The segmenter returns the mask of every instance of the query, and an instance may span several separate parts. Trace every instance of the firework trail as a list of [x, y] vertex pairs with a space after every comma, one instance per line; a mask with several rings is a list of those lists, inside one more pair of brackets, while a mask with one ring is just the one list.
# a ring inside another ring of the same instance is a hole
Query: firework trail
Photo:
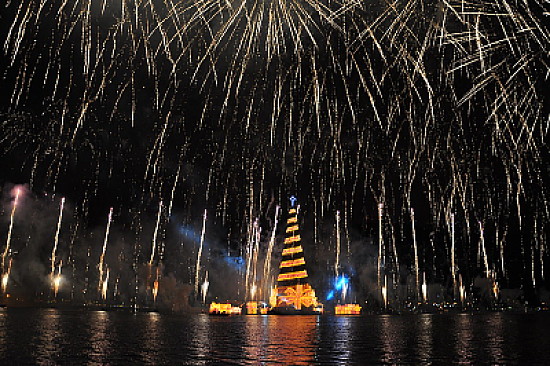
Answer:
[[257, 217], [256, 220], [250, 222], [248, 240], [246, 250], [246, 260], [245, 283], [245, 289], [246, 297], [249, 297], [250, 290], [249, 285], [251, 285], [251, 281], [254, 281], [253, 275], [254, 267], [255, 245], [257, 237], [256, 233], [258, 228], [258, 223], [259, 219]]
[[379, 202], [378, 207], [378, 218], [379, 228], [378, 249], [377, 272], [378, 288], [382, 288], [381, 283], [382, 270], [383, 260], [383, 250], [384, 248], [383, 243], [382, 220], [383, 208], [383, 204]]
[[[163, 208], [163, 204], [160, 200], [158, 211], [157, 218], [152, 240], [152, 245], [150, 258], [148, 264], [148, 273], [147, 288], [150, 288], [150, 286], [152, 275], [152, 270], [155, 254], [157, 250], [157, 243], [158, 231], [161, 219], [162, 210]], [[157, 267], [155, 279], [153, 285], [152, 292], [155, 303], [158, 292], [159, 268]]]
[[388, 292], [387, 283], [387, 276], [384, 276], [384, 283], [382, 287], [381, 286], [381, 291], [384, 307], [385, 308], [387, 308], [388, 303], [388, 299], [387, 297], [388, 295], [387, 290]]
[[153, 284], [152, 292], [153, 298], [154, 303], [156, 303], [157, 298], [159, 289], [160, 270], [160, 267], [157, 267], [156, 271], [156, 275], [155, 280]]
[[450, 252], [451, 258], [451, 276], [453, 284], [453, 296], [455, 296], [457, 287], [456, 275], [455, 244], [455, 221], [454, 214], [451, 214], [451, 254]]
[[13, 259], [11, 258], [10, 258], [8, 263], [8, 267], [7, 268], [3, 274], [2, 279], [2, 291], [5, 295], [7, 292], [7, 288], [9, 281], [9, 277], [11, 273]]
[[113, 208], [111, 207], [109, 212], [107, 225], [101, 254], [99, 260], [98, 269], [99, 267], [99, 276], [98, 289], [102, 295], [103, 299], [107, 298], [106, 297], [107, 285], [109, 270], [107, 267], [107, 275], [104, 280], [104, 268], [106, 267], [104, 264], [104, 260], [107, 247], [108, 239], [112, 220]]
[[251, 273], [252, 285], [250, 293], [251, 293], [251, 299], [254, 299], [257, 291], [257, 287], [256, 283], [257, 277], [258, 257], [259, 247], [261, 235], [261, 228], [259, 225], [259, 219], [257, 218], [254, 223], [254, 243], [252, 255], [252, 271]]
[[428, 288], [427, 286], [425, 273], [423, 273], [422, 293], [422, 298], [424, 303], [427, 303], [428, 299]]
[[151, 267], [153, 263], [157, 245], [157, 238], [159, 226], [161, 218], [161, 216], [163, 205], [162, 201], [159, 202], [159, 207], [157, 217], [155, 228], [153, 236], [151, 254], [149, 262], [149, 264]]
[[265, 286], [263, 286], [268, 294], [271, 287], [271, 280], [270, 282], [271, 274], [271, 261], [273, 249], [275, 241], [275, 237], [278, 224], [279, 217], [280, 207], [281, 206], [277, 205], [275, 211], [275, 215], [274, 222], [266, 255], [264, 270], [263, 278], [265, 282]]
[[335, 277], [337, 280], [339, 276], [340, 256], [340, 212], [339, 209], [336, 213], [336, 255], [335, 268], [334, 266], [335, 272]]
[[412, 226], [413, 246], [415, 277], [415, 285], [417, 300], [418, 302], [420, 299], [420, 288], [419, 269], [418, 248], [416, 239], [415, 220], [414, 214], [414, 210], [412, 207], [410, 210], [411, 222]]
[[208, 291], [209, 286], [208, 277], [208, 271], [206, 271], [205, 279], [201, 286], [202, 304], [206, 303], [206, 298]]
[[485, 241], [483, 224], [479, 221], [480, 235], [480, 250], [482, 254], [484, 265], [484, 273], [486, 278], [490, 278], [490, 273], [489, 266], [486, 249], [485, 246]]
[[56, 299], [61, 283], [62, 279], [61, 274], [63, 261], [61, 260], [58, 265], [57, 270], [57, 275], [56, 273], [53, 277], [52, 285], [53, 285], [54, 296]]
[[459, 274], [458, 283], [459, 296], [462, 306], [464, 306], [464, 304], [466, 296], [466, 289], [462, 282], [462, 278], [461, 274]]
[[[55, 282], [57, 279], [54, 274], [55, 274], [55, 269], [56, 255], [59, 239], [59, 235], [61, 227], [63, 214], [63, 211], [65, 200], [64, 196], [61, 200], [58, 220], [57, 227], [54, 239], [54, 245], [52, 251], [50, 263], [51, 267], [50, 276], [50, 280], [52, 289], [56, 288], [56, 284]], [[53, 292], [57, 295], [57, 290]], [[60, 285], [57, 283], [57, 287]]]
[[110, 269], [106, 266], [105, 278], [104, 279], [101, 284], [101, 288], [100, 286], [101, 291], [101, 295], [103, 300], [106, 300], [107, 298], [108, 284], [110, 273]]
[[[20, 188], [16, 188], [15, 191], [15, 196], [10, 216], [10, 223], [7, 237], [6, 246], [3, 253], [2, 258], [2, 270], [4, 274], [4, 276], [7, 274], [5, 265], [6, 259], [7, 258], [9, 253], [13, 227], [14, 223], [14, 219], [18, 203], [20, 192]], [[10, 266], [11, 268], [11, 263]], [[7, 278], [6, 281], [7, 283]]]
[[198, 294], [199, 286], [199, 277], [201, 266], [201, 258], [203, 249], [205, 233], [207, 216], [207, 210], [205, 209], [203, 216], [203, 220], [201, 234], [200, 242], [198, 251], [197, 256], [195, 275], [195, 294]]

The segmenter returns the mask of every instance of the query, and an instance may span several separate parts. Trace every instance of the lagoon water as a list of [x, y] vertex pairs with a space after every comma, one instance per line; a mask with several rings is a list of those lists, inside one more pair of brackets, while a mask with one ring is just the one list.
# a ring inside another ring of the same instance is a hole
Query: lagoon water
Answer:
[[0, 364], [5, 365], [243, 365], [306, 365], [313, 364], [340, 365], [413, 364], [417, 365], [478, 364], [550, 364], [550, 313], [519, 314], [505, 313], [398, 315], [369, 315], [357, 317], [313, 316], [248, 316], [214, 317], [206, 315], [180, 315], [107, 311], [39, 309], [1, 309], [0, 314]]

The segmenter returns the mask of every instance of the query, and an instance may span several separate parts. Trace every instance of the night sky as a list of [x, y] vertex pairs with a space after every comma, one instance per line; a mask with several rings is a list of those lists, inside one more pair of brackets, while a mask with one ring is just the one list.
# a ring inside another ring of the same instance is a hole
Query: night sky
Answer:
[[[335, 265], [350, 277], [355, 297], [367, 298], [374, 290], [379, 234], [378, 204], [382, 204], [383, 271], [396, 283], [405, 285], [414, 271], [414, 239], [418, 244], [419, 268], [429, 283], [451, 287], [452, 216], [454, 220], [456, 269], [469, 291], [485, 278], [498, 283], [501, 288], [522, 288], [526, 297], [540, 299], [547, 291], [550, 208], [549, 117], [550, 42], [547, 5], [543, 0], [478, 2], [403, 1], [390, 4], [384, 1], [174, 1], [24, 0], [7, 2], [0, 10], [0, 78], [0, 182], [2, 186], [1, 249], [5, 247], [16, 185], [25, 189], [15, 215], [9, 258], [13, 258], [14, 287], [28, 299], [45, 291], [61, 196], [67, 199], [55, 262], [63, 261], [63, 273], [72, 273], [72, 290], [64, 289], [65, 299], [80, 291], [87, 300], [95, 298], [96, 268], [102, 249], [109, 210], [113, 206], [113, 221], [106, 254], [115, 292], [111, 301], [129, 302], [137, 280], [140, 293], [147, 292], [146, 267], [154, 245], [158, 245], [152, 261], [168, 287], [191, 292], [186, 286], [194, 284], [195, 264], [205, 208], [207, 213], [202, 279], [208, 269], [212, 296], [245, 297], [242, 278], [255, 219], [262, 229], [259, 258], [263, 258], [273, 228], [276, 206], [281, 205], [283, 223], [291, 194], [299, 197], [302, 235], [309, 271], [321, 294], [327, 293]], [[277, 228], [277, 246], [281, 249], [284, 224]], [[415, 213], [416, 232], [413, 238], [411, 208]], [[342, 252], [341, 263], [335, 264], [338, 245]], [[221, 279], [231, 278], [230, 288]]]

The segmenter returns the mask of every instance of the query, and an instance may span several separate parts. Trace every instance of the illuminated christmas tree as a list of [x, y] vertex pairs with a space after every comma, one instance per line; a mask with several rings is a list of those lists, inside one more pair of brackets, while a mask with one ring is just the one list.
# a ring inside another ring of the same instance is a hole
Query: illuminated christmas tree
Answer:
[[281, 310], [301, 312], [311, 311], [312, 312], [321, 312], [322, 305], [318, 303], [314, 290], [308, 282], [308, 275], [299, 231], [298, 216], [298, 208], [296, 204], [297, 199], [292, 195], [286, 229], [286, 234], [280, 267], [280, 271], [277, 281], [277, 285], [272, 293], [271, 302], [274, 311]]

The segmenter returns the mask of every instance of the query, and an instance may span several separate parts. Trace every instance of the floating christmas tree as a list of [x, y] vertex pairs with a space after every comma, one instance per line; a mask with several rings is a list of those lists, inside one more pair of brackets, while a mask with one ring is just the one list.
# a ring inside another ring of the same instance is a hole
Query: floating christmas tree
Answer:
[[296, 205], [297, 198], [293, 196], [290, 198], [291, 204], [287, 221], [286, 234], [280, 267], [280, 271], [277, 280], [277, 285], [274, 289], [271, 299], [271, 303], [275, 312], [320, 312], [323, 306], [318, 303], [314, 290], [308, 282], [308, 275], [299, 231], [298, 216], [298, 208]]

